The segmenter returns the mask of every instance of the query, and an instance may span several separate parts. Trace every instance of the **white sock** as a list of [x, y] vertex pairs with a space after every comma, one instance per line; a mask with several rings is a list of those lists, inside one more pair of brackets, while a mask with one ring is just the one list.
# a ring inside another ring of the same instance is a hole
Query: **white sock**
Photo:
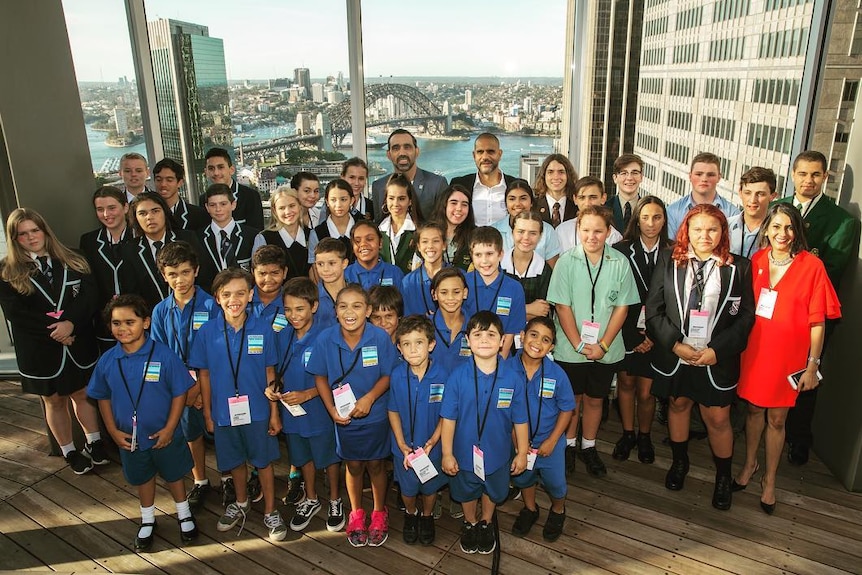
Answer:
[[245, 502], [241, 503], [238, 500], [236, 503], [240, 508], [244, 510], [248, 510], [250, 503], [251, 502], [247, 499]]
[[210, 484], [208, 479], [205, 479], [201, 480], [195, 480], [195, 485], [205, 486]]
[[596, 439], [590, 439], [582, 438], [581, 443], [581, 449], [587, 449], [595, 447], [596, 441]]
[[576, 447], [577, 445], [577, 439], [578, 438], [575, 437], [571, 438], [566, 438], [566, 446], [569, 447]]
[[85, 433], [86, 441], [89, 445], [101, 439], [101, 435], [99, 431], [92, 433]]
[[75, 444], [72, 442], [70, 443], [65, 445], [61, 445], [60, 447], [62, 451], [63, 456], [65, 457], [71, 452], [76, 450]]
[[[183, 501], [175, 503], [177, 511], [178, 521], [192, 516], [189, 504], [185, 499]], [[192, 531], [195, 527], [194, 523], [186, 521], [186, 522], [181, 521], [180, 525], [182, 532], [187, 532]]]
[[[147, 507], [140, 507], [142, 521], [142, 524], [148, 523], [153, 524], [155, 520], [154, 516], [155, 512], [155, 505]], [[153, 528], [152, 526], [142, 526], [139, 530], [138, 537], [142, 539], [149, 537], [152, 534]]]

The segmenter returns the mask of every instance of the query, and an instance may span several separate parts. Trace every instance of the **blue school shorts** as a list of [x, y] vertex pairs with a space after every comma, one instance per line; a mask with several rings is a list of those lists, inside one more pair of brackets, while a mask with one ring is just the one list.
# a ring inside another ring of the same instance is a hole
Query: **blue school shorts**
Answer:
[[541, 477], [545, 491], [552, 497], [556, 499], [566, 498], [567, 492], [567, 485], [565, 473], [565, 436], [562, 436], [549, 457], [537, 457], [533, 470], [525, 470], [522, 474], [511, 476], [511, 481], [514, 486], [522, 489], [534, 486]]
[[472, 471], [472, 463], [470, 469], [460, 469], [457, 474], [449, 479], [450, 497], [457, 502], [463, 503], [480, 499], [483, 494], [487, 494], [491, 501], [498, 505], [504, 504], [508, 496], [510, 473], [509, 466], [505, 465], [491, 474], [487, 474], [484, 482]]
[[387, 418], [378, 422], [360, 426], [356, 425], [355, 420], [346, 426], [335, 425], [338, 456], [344, 461], [369, 461], [385, 459], [391, 455], [390, 444], [391, 429]]
[[191, 454], [183, 435], [175, 435], [171, 443], [160, 449], [137, 450], [132, 452], [121, 449], [120, 456], [124, 477], [129, 484], [133, 486], [143, 485], [152, 479], [157, 473], [168, 483], [180, 480], [193, 469], [193, 462]]
[[203, 436], [206, 430], [204, 414], [202, 409], [198, 409], [192, 406], [185, 406], [181, 419], [181, 426], [187, 442], [191, 442]]
[[405, 469], [403, 463], [403, 455], [399, 456], [392, 453], [395, 480], [397, 481], [403, 495], [410, 497], [414, 497], [418, 495], [430, 495], [435, 493], [442, 489], [448, 482], [449, 478], [442, 470], [442, 452], [438, 443], [432, 451], [431, 459], [438, 472], [437, 476], [431, 479], [424, 484], [420, 482], [415, 472], [411, 469]]
[[290, 463], [298, 469], [312, 460], [316, 469], [324, 469], [332, 464], [339, 463], [340, 459], [336, 452], [336, 442], [334, 428], [327, 432], [309, 437], [304, 437], [296, 433], [286, 434]]
[[238, 426], [215, 426], [214, 431], [215, 448], [218, 468], [220, 472], [225, 473], [247, 462], [257, 468], [264, 468], [273, 462], [279, 459], [280, 455], [277, 437], [268, 435], [269, 419]]

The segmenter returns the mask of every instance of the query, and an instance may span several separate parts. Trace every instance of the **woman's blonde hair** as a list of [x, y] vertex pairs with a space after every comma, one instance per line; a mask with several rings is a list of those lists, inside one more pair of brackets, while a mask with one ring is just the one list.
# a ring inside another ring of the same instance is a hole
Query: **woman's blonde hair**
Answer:
[[300, 211], [299, 223], [301, 227], [310, 227], [310, 221], [308, 212], [299, 199], [297, 190], [294, 189], [287, 185], [281, 185], [270, 195], [270, 220], [267, 226], [267, 230], [277, 231], [285, 227], [283, 223], [278, 218], [276, 210], [276, 204], [278, 200], [287, 197], [292, 198], [298, 203]]
[[30, 278], [36, 275], [37, 271], [29, 254], [18, 242], [18, 225], [25, 221], [32, 221], [45, 234], [45, 248], [52, 260], [83, 274], [90, 274], [90, 267], [85, 259], [61, 243], [43, 217], [37, 211], [27, 208], [19, 208], [10, 213], [6, 225], [7, 257], [1, 262], [0, 279], [8, 283], [18, 292], [23, 295], [33, 294], [34, 288]]

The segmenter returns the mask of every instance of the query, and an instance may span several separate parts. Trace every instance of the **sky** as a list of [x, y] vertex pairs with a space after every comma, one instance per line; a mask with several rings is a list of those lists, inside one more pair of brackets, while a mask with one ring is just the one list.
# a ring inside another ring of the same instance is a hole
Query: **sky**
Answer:
[[[362, 7], [364, 66], [365, 77], [392, 76], [563, 77], [566, 0], [544, 0], [535, 3], [516, 0], [437, 0], [430, 2], [411, 0], [363, 0]], [[346, 0], [180, 0], [144, 0], [147, 19], [172, 18], [209, 26], [210, 36], [224, 39], [227, 74], [232, 80], [292, 77], [294, 68], [308, 67], [314, 79], [342, 72], [349, 77], [346, 16]], [[62, 0], [78, 81], [116, 81], [120, 76], [134, 77], [124, 5], [120, 0]]]

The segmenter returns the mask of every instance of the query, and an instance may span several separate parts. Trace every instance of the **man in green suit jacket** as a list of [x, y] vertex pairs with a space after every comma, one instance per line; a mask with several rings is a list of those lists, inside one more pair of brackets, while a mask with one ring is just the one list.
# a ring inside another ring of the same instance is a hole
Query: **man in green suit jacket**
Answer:
[[[795, 205], [801, 212], [805, 225], [805, 236], [811, 253], [818, 256], [823, 262], [829, 277], [837, 291], [842, 276], [848, 264], [857, 252], [861, 223], [821, 192], [827, 176], [827, 161], [824, 155], [816, 151], [803, 151], [795, 158], [792, 168], [792, 176], [795, 188], [795, 196], [783, 198], [776, 201]], [[788, 459], [792, 464], [802, 465], [807, 462], [812, 441], [811, 424], [813, 418], [817, 388], [799, 394], [795, 408], [790, 410], [786, 424], [787, 440], [789, 444]], [[835, 322], [827, 321], [824, 349]]]

